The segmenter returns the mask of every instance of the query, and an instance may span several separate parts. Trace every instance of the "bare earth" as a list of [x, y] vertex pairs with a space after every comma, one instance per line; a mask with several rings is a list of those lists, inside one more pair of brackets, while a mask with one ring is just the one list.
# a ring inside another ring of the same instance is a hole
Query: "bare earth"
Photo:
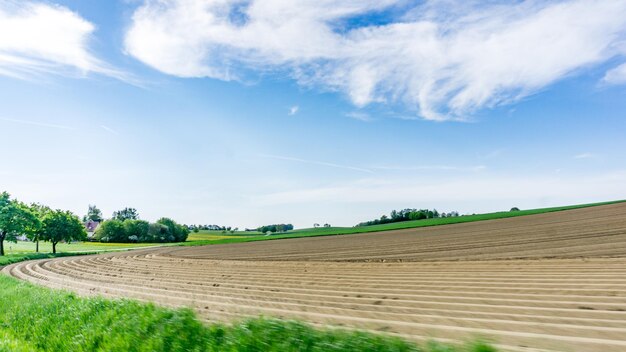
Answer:
[[416, 340], [433, 338], [456, 341], [480, 336], [509, 351], [626, 351], [626, 203], [612, 205], [506, 219], [399, 231], [199, 247], [172, 247], [84, 257], [71, 257], [20, 263], [4, 268], [4, 273], [32, 282], [55, 288], [64, 288], [83, 294], [135, 298], [167, 305], [192, 307], [207, 320], [228, 321], [248, 316], [264, 315], [302, 319], [315, 324], [350, 327], [393, 334]]

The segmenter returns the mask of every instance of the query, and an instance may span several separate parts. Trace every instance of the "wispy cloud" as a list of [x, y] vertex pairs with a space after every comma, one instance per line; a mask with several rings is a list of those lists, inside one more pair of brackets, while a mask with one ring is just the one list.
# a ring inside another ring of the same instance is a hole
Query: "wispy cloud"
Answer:
[[104, 130], [114, 135], [119, 136], [119, 133], [115, 130], [107, 126], [103, 125], [99, 126]]
[[95, 29], [94, 25], [66, 7], [28, 0], [18, 1], [0, 1], [0, 34], [0, 74], [14, 78], [29, 79], [35, 76], [46, 73], [69, 75], [84, 75], [91, 72], [112, 76], [119, 79], [131, 81], [129, 75], [115, 69], [93, 55], [89, 47], [89, 43]]
[[603, 79], [604, 82], [610, 84], [625, 84], [626, 82], [626, 64], [622, 64], [622, 65], [612, 69], [607, 72]]
[[484, 153], [478, 155], [478, 158], [483, 159], [490, 159], [497, 158], [501, 156], [505, 153], [505, 150], [503, 149], [497, 149]]
[[294, 105], [289, 108], [288, 115], [292, 116], [299, 112], [299, 107], [298, 105]]
[[575, 159], [590, 159], [595, 158], [598, 156], [594, 154], [589, 152], [585, 152], [583, 153], [578, 154], [573, 157]]
[[584, 178], [568, 178], [557, 176], [486, 176], [480, 175], [472, 178], [438, 180], [410, 179], [395, 180], [391, 182], [379, 179], [370, 179], [340, 183], [319, 187], [302, 188], [282, 191], [260, 195], [253, 199], [254, 203], [268, 206], [284, 204], [345, 203], [361, 204], [365, 203], [396, 204], [429, 204], [438, 203], [459, 204], [469, 200], [474, 204], [486, 202], [501, 202], [505, 200], [514, 200], [518, 202], [541, 199], [557, 199], [561, 202], [572, 197], [589, 200], [613, 199], [626, 197], [626, 190], [623, 185], [626, 180], [626, 172], [619, 171], [594, 175]]
[[290, 161], [309, 164], [322, 166], [336, 168], [344, 169], [362, 172], [369, 173], [373, 173], [373, 171], [369, 169], [333, 163], [320, 161], [310, 160], [286, 156], [272, 155], [265, 154], [261, 154], [259, 157], [279, 160]]
[[358, 111], [354, 111], [352, 112], [346, 113], [346, 116], [359, 121], [368, 122], [373, 121], [373, 119], [369, 114], [362, 112]]
[[377, 166], [372, 166], [371, 168], [376, 170], [399, 171], [479, 171], [487, 169], [487, 167], [483, 165], [469, 166], [466, 167], [449, 165], [418, 165], [396, 166], [381, 165]]
[[63, 125], [53, 124], [42, 122], [26, 120], [19, 119], [15, 119], [0, 117], [0, 121], [4, 121], [14, 123], [26, 125], [28, 125], [40, 127], [51, 128], [67, 130], [76, 130], [76, 128], [69, 126]]
[[[433, 120], [464, 119], [477, 109], [512, 103], [539, 91], [559, 80], [614, 59], [621, 65], [626, 59], [626, 54], [618, 44], [626, 41], [626, 0], [609, 0], [517, 1], [513, 2], [479, 1], [420, 1], [386, 24], [345, 26], [349, 19], [368, 16], [393, 7], [407, 7], [405, 0], [330, 0], [308, 1], [258, 0], [176, 0], [164, 1], [145, 0], [135, 12], [125, 38], [125, 47], [128, 53], [144, 63], [165, 73], [182, 77], [209, 77], [225, 80], [244, 80], [247, 71], [288, 72], [301, 84], [345, 93], [356, 106], [361, 107], [376, 102], [401, 103], [424, 118]], [[625, 68], [621, 66], [607, 74], [606, 81], [621, 82]], [[234, 10], [243, 15], [236, 22], [231, 18]]]

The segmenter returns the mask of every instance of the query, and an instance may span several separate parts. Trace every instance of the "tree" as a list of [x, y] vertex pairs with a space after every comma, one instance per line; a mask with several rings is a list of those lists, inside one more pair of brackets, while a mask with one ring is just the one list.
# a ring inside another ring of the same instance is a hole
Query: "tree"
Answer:
[[127, 240], [124, 224], [122, 221], [116, 219], [112, 219], [102, 222], [98, 228], [95, 233], [94, 238], [102, 242], [125, 242], [125, 238]]
[[152, 242], [148, 235], [149, 229], [149, 222], [142, 220], [127, 220], [123, 222], [125, 242]]
[[168, 234], [169, 228], [166, 226], [159, 223], [150, 223], [149, 226], [149, 237], [151, 240], [151, 242], [168, 242]]
[[512, 212], [519, 211], [521, 210], [517, 207], [514, 207], [509, 210]]
[[40, 224], [36, 216], [26, 205], [11, 199], [9, 194], [5, 192], [0, 194], [0, 256], [5, 256], [4, 245], [4, 241], [6, 241], [17, 243], [17, 237], [23, 234], [27, 235], [35, 231], [38, 231], [38, 227]]
[[42, 240], [52, 242], [53, 253], [56, 253], [56, 245], [62, 241], [68, 242], [86, 240], [87, 238], [87, 233], [82, 223], [79, 218], [69, 211], [55, 210], [48, 212], [43, 219], [42, 237], [41, 235]]
[[101, 210], [99, 209], [94, 205], [89, 205], [87, 215], [84, 216], [83, 219], [84, 222], [91, 221], [98, 222], [102, 222], [103, 218]]
[[[169, 240], [166, 242], [182, 242], [186, 241], [189, 233], [189, 230], [185, 227], [177, 223], [173, 220], [168, 218], [162, 218], [157, 221], [157, 223], [166, 226], [168, 229], [167, 236]], [[230, 227], [228, 229], [230, 232]]]
[[137, 220], [139, 219], [139, 215], [136, 209], [134, 208], [124, 208], [123, 210], [117, 211], [114, 212], [112, 218], [120, 221], [129, 220]]
[[51, 211], [50, 207], [37, 203], [33, 203], [30, 205], [30, 209], [37, 218], [39, 223], [33, 230], [26, 234], [31, 241], [36, 243], [36, 252], [39, 253], [39, 243], [41, 239], [42, 229], [42, 221], [44, 217], [47, 213]]

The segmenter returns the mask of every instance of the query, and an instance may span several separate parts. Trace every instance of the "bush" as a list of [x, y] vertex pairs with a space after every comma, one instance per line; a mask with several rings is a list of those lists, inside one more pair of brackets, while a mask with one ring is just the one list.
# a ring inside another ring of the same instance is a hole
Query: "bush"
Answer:
[[123, 223], [125, 233], [125, 237], [127, 238], [128, 242], [150, 242], [149, 231], [149, 222], [142, 220], [125, 220]]
[[182, 242], [186, 241], [190, 231], [188, 228], [175, 222], [174, 220], [167, 218], [162, 218], [157, 221], [157, 224], [165, 225], [168, 229], [167, 233], [168, 233], [169, 238], [174, 239], [170, 242]]
[[102, 242], [127, 242], [127, 240], [124, 223], [118, 220], [107, 220], [100, 224], [95, 233], [94, 238]]

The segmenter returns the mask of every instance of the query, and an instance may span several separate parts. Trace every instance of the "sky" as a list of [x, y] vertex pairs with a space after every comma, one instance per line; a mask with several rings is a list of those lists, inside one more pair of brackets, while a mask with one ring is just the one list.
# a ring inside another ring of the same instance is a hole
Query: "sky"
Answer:
[[0, 189], [25, 202], [38, 202], [84, 215], [90, 203], [99, 206], [106, 216], [123, 207], [136, 207], [142, 219], [155, 220], [165, 215], [187, 224], [216, 224], [243, 228], [275, 223], [291, 223], [298, 227], [311, 227], [315, 222], [347, 227], [404, 208], [423, 208], [474, 213], [626, 199], [626, 0], [505, 1], [307, 0], [60, 0], [56, 1], [0, 0]]

